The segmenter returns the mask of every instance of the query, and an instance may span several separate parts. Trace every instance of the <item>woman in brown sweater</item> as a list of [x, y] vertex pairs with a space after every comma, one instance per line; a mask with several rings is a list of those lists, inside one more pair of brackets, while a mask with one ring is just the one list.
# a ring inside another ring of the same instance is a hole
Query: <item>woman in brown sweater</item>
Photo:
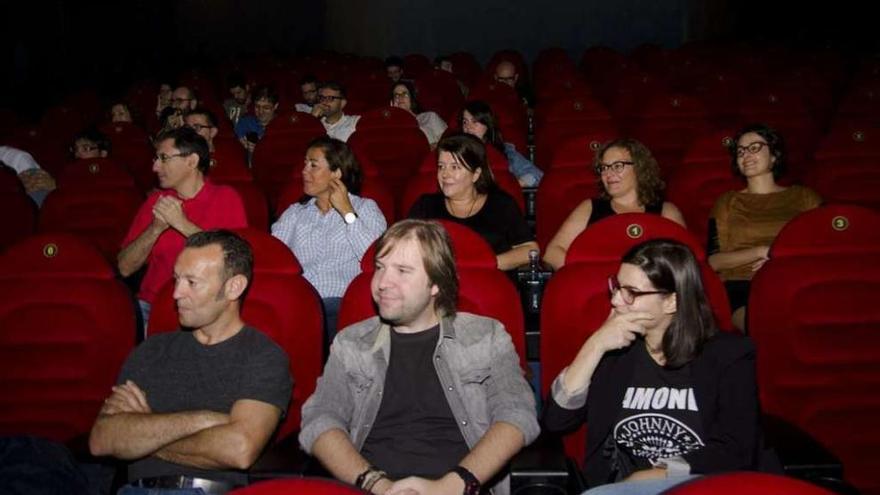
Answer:
[[802, 212], [817, 207], [822, 199], [811, 189], [797, 185], [786, 187], [775, 182], [785, 171], [784, 139], [774, 130], [763, 124], [749, 125], [739, 132], [731, 148], [732, 164], [735, 173], [746, 178], [747, 187], [738, 191], [729, 191], [718, 198], [710, 215], [709, 226], [709, 263], [724, 281], [733, 312], [733, 323], [738, 329], [745, 330], [746, 310], [751, 277], [767, 261], [769, 248], [778, 233], [788, 221]]

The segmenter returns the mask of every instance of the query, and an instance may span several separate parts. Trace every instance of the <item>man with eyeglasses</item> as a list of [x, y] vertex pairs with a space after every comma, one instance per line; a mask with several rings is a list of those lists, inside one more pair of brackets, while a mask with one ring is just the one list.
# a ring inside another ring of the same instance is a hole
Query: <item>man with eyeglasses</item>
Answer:
[[274, 88], [264, 85], [255, 87], [252, 95], [253, 103], [253, 114], [241, 117], [235, 127], [234, 132], [241, 143], [250, 154], [252, 154], [257, 142], [263, 137], [270, 122], [275, 118], [278, 107], [278, 95]]
[[325, 82], [318, 89], [318, 102], [312, 110], [312, 115], [319, 118], [324, 126], [329, 136], [346, 142], [355, 131], [357, 123], [360, 118], [360, 115], [345, 115], [343, 110], [347, 103], [345, 87], [336, 82]]
[[516, 90], [524, 105], [531, 106], [532, 98], [524, 85], [520, 83], [520, 76], [515, 65], [511, 62], [506, 60], [500, 62], [496, 67], [493, 77], [496, 82], [507, 85]]
[[172, 92], [168, 107], [162, 110], [159, 117], [164, 129], [174, 129], [184, 126], [184, 114], [198, 106], [198, 100], [193, 90], [185, 86], [179, 86]]
[[152, 193], [138, 211], [124, 240], [117, 260], [118, 270], [122, 276], [128, 277], [147, 265], [138, 295], [145, 330], [151, 306], [161, 287], [171, 279], [173, 264], [189, 236], [205, 229], [247, 227], [247, 221], [243, 203], [237, 192], [230, 187], [211, 183], [205, 176], [210, 166], [210, 154], [207, 141], [188, 126], [160, 133], [156, 140], [156, 154], [152, 170], [157, 174], [160, 190]]

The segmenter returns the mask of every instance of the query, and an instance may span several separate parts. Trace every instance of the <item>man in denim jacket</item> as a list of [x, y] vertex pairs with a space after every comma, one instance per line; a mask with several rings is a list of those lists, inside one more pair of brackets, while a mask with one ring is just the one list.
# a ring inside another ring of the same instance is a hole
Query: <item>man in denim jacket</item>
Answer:
[[371, 291], [380, 315], [350, 326], [337, 335], [315, 393], [303, 406], [300, 442], [305, 450], [319, 459], [336, 478], [375, 493], [405, 492], [408, 488], [420, 493], [476, 494], [484, 483], [497, 494], [509, 493], [508, 479], [497, 476], [509, 459], [539, 434], [532, 392], [524, 378], [511, 339], [498, 321], [470, 314], [455, 312], [458, 284], [452, 251], [446, 231], [437, 223], [409, 219], [392, 226], [378, 242]]

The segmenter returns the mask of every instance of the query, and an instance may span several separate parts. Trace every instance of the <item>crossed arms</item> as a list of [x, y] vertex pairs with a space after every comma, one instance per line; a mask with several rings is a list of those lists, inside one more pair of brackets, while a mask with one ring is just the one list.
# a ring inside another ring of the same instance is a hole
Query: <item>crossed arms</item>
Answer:
[[113, 388], [113, 393], [106, 400], [91, 431], [89, 442], [91, 453], [98, 456], [110, 455], [123, 459], [130, 460], [153, 455], [167, 461], [205, 469], [247, 469], [255, 462], [279, 421], [281, 412], [277, 407], [261, 401], [246, 399], [236, 400], [228, 414], [204, 410], [169, 413], [153, 413], [147, 401], [146, 395], [132, 380]]

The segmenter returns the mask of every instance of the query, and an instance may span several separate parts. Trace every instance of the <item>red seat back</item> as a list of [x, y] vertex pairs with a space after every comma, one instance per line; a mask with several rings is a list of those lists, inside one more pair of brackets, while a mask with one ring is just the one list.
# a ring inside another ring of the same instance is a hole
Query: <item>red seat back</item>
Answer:
[[771, 258], [794, 256], [847, 256], [851, 255], [870, 256], [880, 253], [880, 211], [852, 205], [832, 204], [804, 212], [791, 220], [783, 227], [772, 244], [770, 254]]
[[34, 233], [36, 228], [37, 208], [31, 198], [22, 191], [2, 191], [0, 195], [0, 211], [4, 212], [5, 217], [3, 223], [3, 227], [0, 231], [0, 252]]
[[558, 168], [575, 168], [589, 171], [592, 166], [596, 152], [606, 143], [620, 137], [615, 129], [610, 128], [589, 131], [575, 137], [570, 138], [559, 144], [553, 149], [551, 158], [549, 163], [544, 165], [547, 170]]
[[76, 160], [67, 163], [58, 175], [56, 180], [59, 187], [67, 189], [87, 190], [92, 189], [112, 189], [116, 188], [131, 189], [136, 187], [135, 180], [126, 168], [118, 164], [115, 160], [107, 158], [94, 158], [96, 159]]
[[104, 399], [109, 395], [124, 360], [134, 345], [135, 322], [133, 301], [127, 289], [115, 279], [114, 272], [96, 249], [84, 241], [65, 234], [44, 234], [31, 237], [0, 253], [0, 360], [0, 381], [4, 392], [0, 401], [0, 435], [38, 435], [57, 441], [85, 440]]
[[540, 246], [546, 247], [549, 242], [559, 229], [565, 220], [582, 201], [596, 197], [599, 191], [598, 178], [594, 172], [588, 168], [561, 168], [548, 171], [543, 178], [537, 192], [536, 203], [536, 237]]

